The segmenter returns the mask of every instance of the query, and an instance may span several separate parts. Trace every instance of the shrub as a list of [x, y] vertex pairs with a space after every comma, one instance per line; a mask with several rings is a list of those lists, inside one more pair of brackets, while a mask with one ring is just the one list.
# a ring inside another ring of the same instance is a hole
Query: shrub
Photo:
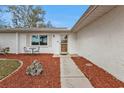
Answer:
[[0, 52], [4, 54], [5, 54], [9, 53], [10, 49], [11, 48], [7, 47], [2, 49], [1, 50]]

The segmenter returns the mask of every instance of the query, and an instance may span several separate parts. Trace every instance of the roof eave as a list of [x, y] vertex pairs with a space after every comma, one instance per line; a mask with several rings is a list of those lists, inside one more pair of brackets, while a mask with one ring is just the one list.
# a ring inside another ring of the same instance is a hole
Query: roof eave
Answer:
[[73, 31], [75, 30], [77, 25], [80, 25], [78, 24], [82, 21], [80, 20], [86, 17], [91, 13], [92, 13], [93, 10], [97, 8], [96, 7], [99, 5], [90, 5], [89, 7], [85, 12], [75, 24], [72, 28], [71, 31], [75, 32]]
[[106, 5], [108, 6], [100, 5], [96, 5], [94, 6], [90, 6], [88, 10], [84, 13], [78, 21], [73, 27], [71, 30], [73, 32], [78, 32], [79, 31], [90, 24], [103, 16], [109, 12], [115, 7], [117, 6], [113, 5]]
[[52, 32], [50, 33], [55, 32], [59, 32], [57, 33], [62, 32], [70, 32], [70, 29], [44, 29], [40, 28], [42, 29], [36, 28], [6, 28], [4, 29], [0, 29], [0, 31], [1, 33], [6, 32], [7, 33], [8, 32], [13, 33], [18, 32], [22, 33], [29, 32], [47, 32], [45, 33], [49, 32], [48, 33]]

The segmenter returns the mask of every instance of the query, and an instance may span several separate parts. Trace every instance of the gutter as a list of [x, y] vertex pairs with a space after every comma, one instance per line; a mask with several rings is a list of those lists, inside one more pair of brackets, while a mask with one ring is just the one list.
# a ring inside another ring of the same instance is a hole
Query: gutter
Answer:
[[98, 5], [91, 5], [88, 9], [80, 18], [72, 28], [71, 31], [73, 32], [78, 31], [76, 29], [78, 25], [79, 25], [83, 18], [83, 21], [86, 20], [86, 19], [92, 12], [96, 10], [97, 7], [98, 9]]

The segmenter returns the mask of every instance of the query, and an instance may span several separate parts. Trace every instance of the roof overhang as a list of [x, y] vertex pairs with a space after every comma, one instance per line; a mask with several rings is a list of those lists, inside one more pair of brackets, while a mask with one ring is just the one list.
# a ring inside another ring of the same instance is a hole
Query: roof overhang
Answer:
[[39, 32], [52, 33], [56, 32], [59, 33], [66, 32], [70, 32], [70, 30], [65, 28], [7, 28], [3, 29], [0, 29], [0, 33], [6, 33], [4, 32], [9, 33], [13, 33], [17, 32], [22, 33], [33, 32], [31, 33], [35, 32]]
[[88, 10], [84, 13], [74, 26], [72, 27], [71, 31], [76, 32], [80, 30], [88, 25], [99, 18], [107, 13], [112, 10], [115, 6], [113, 5], [93, 5], [95, 6], [91, 5]]
[[43, 32], [48, 33], [46, 32], [51, 33], [56, 33], [56, 32], [58, 33], [65, 32], [63, 33], [67, 32], [65, 33], [72, 32], [77, 32], [88, 25], [96, 20], [110, 11], [115, 7], [117, 6], [111, 5], [91, 5], [88, 9], [81, 17], [77, 22], [72, 28], [73, 29], [61, 28], [10, 28], [0, 29], [0, 33], [4, 33], [6, 32], [11, 33], [20, 32], [18, 33], [33, 32]]

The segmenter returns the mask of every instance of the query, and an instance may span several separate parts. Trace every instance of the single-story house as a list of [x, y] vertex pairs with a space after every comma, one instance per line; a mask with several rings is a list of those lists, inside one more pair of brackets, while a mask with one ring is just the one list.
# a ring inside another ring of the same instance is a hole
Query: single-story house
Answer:
[[[73, 43], [71, 39], [73, 39], [70, 34], [74, 34], [71, 31], [65, 28], [52, 28], [54, 29], [50, 28], [52, 29], [46, 28], [18, 28], [16, 29], [4, 29], [0, 30], [0, 47], [10, 47], [10, 53], [14, 53], [18, 54], [21, 53], [25, 53], [24, 47], [40, 47], [39, 53], [51, 53], [55, 54], [66, 53], [69, 51], [71, 53], [72, 53], [75, 51], [69, 47], [73, 46], [71, 45], [69, 45]], [[67, 44], [67, 42], [70, 43], [70, 44]], [[69, 38], [67, 41], [68, 36]], [[76, 44], [72, 44], [74, 45]], [[61, 48], [62, 46], [62, 50]]]
[[10, 52], [13, 53], [24, 53], [24, 47], [36, 46], [40, 46], [40, 53], [51, 53], [58, 54], [62, 53], [77, 54], [86, 58], [94, 63], [99, 66], [103, 68], [114, 75], [114, 76], [123, 81], [124, 81], [124, 11], [124, 6], [109, 6], [105, 5], [107, 6], [90, 6], [89, 8], [82, 16], [74, 26], [70, 29], [63, 28], [51, 29], [44, 28], [44, 29], [35, 28], [31, 28], [23, 29], [25, 28], [15, 29], [1, 29], [0, 32], [0, 47], [10, 47]]

